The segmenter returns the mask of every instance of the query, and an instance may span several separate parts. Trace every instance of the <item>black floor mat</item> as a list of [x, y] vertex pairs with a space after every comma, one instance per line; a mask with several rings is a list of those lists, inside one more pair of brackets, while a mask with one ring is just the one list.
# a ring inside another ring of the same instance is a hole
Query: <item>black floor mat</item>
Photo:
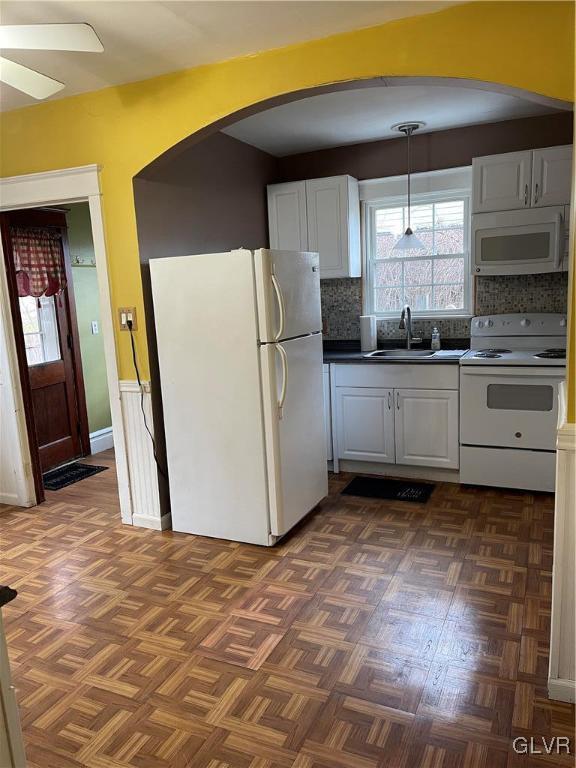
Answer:
[[434, 484], [399, 480], [384, 478], [363, 477], [357, 476], [340, 493], [347, 495], [420, 503], [426, 503], [435, 487]]
[[43, 484], [45, 489], [53, 491], [58, 490], [98, 473], [99, 473], [109, 468], [105, 466], [89, 465], [78, 463], [73, 463], [50, 471], [43, 474]]

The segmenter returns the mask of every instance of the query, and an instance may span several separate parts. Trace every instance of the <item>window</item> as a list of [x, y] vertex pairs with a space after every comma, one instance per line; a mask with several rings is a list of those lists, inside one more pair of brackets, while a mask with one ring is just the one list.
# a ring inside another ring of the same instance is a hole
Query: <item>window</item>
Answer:
[[366, 281], [366, 295], [367, 313], [385, 316], [397, 316], [405, 304], [409, 304], [415, 315], [435, 317], [470, 314], [469, 209], [469, 197], [461, 193], [457, 195], [427, 193], [416, 196], [411, 208], [411, 228], [425, 246], [425, 250], [395, 251], [393, 246], [406, 229], [408, 213], [404, 200], [390, 199], [371, 201], [365, 204]]
[[59, 345], [55, 301], [54, 296], [47, 297], [43, 296], [39, 299], [32, 296], [19, 297], [20, 310], [28, 365], [31, 366], [57, 360], [61, 358]]

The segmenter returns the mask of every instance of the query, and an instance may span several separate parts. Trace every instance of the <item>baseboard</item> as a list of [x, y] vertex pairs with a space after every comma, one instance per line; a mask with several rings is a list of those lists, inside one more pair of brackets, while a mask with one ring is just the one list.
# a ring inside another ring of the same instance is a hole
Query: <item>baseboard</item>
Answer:
[[548, 690], [549, 698], [555, 700], [571, 703], [576, 703], [576, 681], [557, 679], [548, 679]]
[[[339, 463], [339, 470], [345, 472], [372, 474], [393, 477], [398, 477], [443, 482], [460, 483], [460, 475], [458, 470], [438, 469], [440, 468], [375, 463], [377, 462], [369, 462], [345, 460], [341, 459]], [[329, 462], [329, 467], [333, 463]]]
[[22, 506], [19, 502], [18, 495], [14, 493], [0, 493], [0, 503], [3, 504], [13, 506]]
[[95, 454], [114, 447], [114, 444], [112, 426], [90, 433], [90, 446], [91, 454]]
[[134, 526], [157, 530], [164, 530], [171, 529], [171, 514], [167, 514], [160, 517], [156, 517], [141, 515], [133, 515], [132, 522]]

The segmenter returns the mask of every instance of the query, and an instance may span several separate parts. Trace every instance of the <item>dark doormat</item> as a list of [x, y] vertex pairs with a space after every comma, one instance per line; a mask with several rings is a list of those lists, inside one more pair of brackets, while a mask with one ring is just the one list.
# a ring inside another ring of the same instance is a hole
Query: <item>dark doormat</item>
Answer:
[[74, 463], [48, 471], [43, 476], [44, 489], [55, 491], [75, 483], [109, 468], [105, 466], [89, 465], [78, 463]]
[[362, 477], [357, 476], [345, 487], [341, 493], [347, 495], [420, 503], [426, 503], [435, 487], [433, 484], [398, 480], [385, 478]]

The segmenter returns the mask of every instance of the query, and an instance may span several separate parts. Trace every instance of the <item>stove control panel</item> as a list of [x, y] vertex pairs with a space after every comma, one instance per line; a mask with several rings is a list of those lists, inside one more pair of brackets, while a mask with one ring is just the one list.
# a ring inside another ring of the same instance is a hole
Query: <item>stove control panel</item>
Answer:
[[553, 313], [514, 313], [477, 317], [473, 318], [471, 324], [471, 336], [559, 336], [566, 334], [566, 315]]

